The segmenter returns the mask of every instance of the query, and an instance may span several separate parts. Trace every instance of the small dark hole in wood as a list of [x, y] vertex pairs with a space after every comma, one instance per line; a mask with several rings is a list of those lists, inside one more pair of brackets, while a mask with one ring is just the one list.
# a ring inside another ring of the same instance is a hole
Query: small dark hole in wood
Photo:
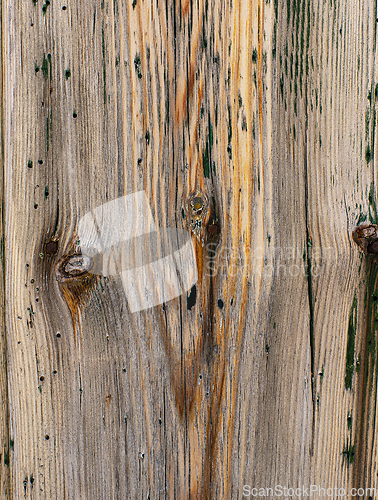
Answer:
[[52, 374], [53, 372], [53, 374], [57, 374], [57, 370], [53, 370]]
[[207, 229], [208, 229], [209, 234], [213, 235], [217, 235], [219, 232], [219, 227], [217, 223], [214, 222], [210, 224]]
[[43, 375], [41, 376], [40, 377], [40, 381], [44, 381], [45, 377]]
[[29, 160], [27, 165], [29, 169], [30, 168], [33, 168], [33, 162], [30, 160]]
[[41, 159], [39, 159], [38, 162], [38, 164], [41, 164], [39, 165], [43, 164], [43, 160]]
[[60, 338], [61, 336], [60, 332], [59, 334], [58, 332], [56, 335], [57, 338]]
[[46, 434], [45, 437], [46, 440], [49, 440], [50, 438], [48, 434]]
[[65, 6], [63, 6], [62, 9], [64, 11], [68, 8]]
[[73, 118], [77, 118], [77, 116], [78, 116], [76, 112], [73, 113]]

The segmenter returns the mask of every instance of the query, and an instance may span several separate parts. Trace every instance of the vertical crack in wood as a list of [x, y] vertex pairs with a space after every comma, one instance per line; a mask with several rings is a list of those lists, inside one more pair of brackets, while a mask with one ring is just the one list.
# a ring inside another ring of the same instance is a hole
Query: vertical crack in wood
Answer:
[[[310, 455], [313, 456], [314, 450], [315, 427], [316, 403], [315, 359], [315, 343], [314, 320], [314, 301], [313, 292], [312, 269], [312, 260], [311, 256], [312, 250], [312, 241], [309, 221], [310, 217], [309, 210], [309, 180], [308, 149], [307, 145], [308, 133], [308, 117], [309, 113], [308, 104], [308, 78], [306, 77], [304, 88], [304, 99], [305, 121], [303, 146], [304, 152], [304, 178], [305, 212], [306, 242], [305, 246], [306, 250], [306, 267], [307, 285], [309, 312], [309, 336], [310, 358], [311, 385], [312, 401], [312, 433], [311, 440]], [[310, 19], [308, 16], [307, 23], [310, 23]], [[302, 23], [305, 23], [304, 18]]]
[[315, 351], [314, 316], [314, 302], [313, 293], [312, 270], [311, 248], [312, 242], [309, 224], [309, 185], [308, 172], [307, 149], [307, 122], [308, 118], [307, 101], [307, 88], [305, 85], [305, 98], [306, 120], [306, 124], [304, 132], [305, 136], [304, 141], [304, 163], [305, 181], [305, 214], [306, 236], [306, 269], [309, 312], [309, 334], [310, 356], [311, 385], [313, 414], [311, 448], [310, 454], [313, 455], [314, 449], [315, 421], [316, 407], [316, 398], [315, 394], [316, 390], [314, 373], [315, 369]]

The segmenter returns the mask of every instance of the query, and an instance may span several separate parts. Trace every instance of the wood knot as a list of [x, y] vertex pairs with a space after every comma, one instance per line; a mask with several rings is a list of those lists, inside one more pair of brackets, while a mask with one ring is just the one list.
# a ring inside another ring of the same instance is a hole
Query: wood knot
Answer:
[[364, 222], [354, 229], [353, 234], [352, 232], [353, 239], [358, 246], [362, 249], [364, 253], [371, 254], [378, 254], [378, 226], [369, 222]]
[[79, 254], [75, 254], [67, 257], [67, 256], [62, 259], [58, 265], [57, 272], [57, 276], [58, 280], [63, 282], [71, 279], [84, 277], [89, 275], [94, 265], [92, 258], [86, 255]]
[[186, 212], [190, 230], [197, 238], [203, 242], [204, 238], [204, 230], [208, 222], [210, 213], [210, 206], [208, 196], [203, 192], [199, 190], [195, 190], [188, 198], [186, 204]]
[[45, 253], [50, 254], [54, 254], [56, 253], [58, 249], [58, 242], [53, 240], [45, 244]]

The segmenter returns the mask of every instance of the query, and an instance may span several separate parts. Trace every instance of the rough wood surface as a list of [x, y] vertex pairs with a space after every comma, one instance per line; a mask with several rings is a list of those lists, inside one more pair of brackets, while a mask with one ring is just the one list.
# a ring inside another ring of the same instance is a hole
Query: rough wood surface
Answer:
[[[350, 237], [354, 227], [365, 218], [377, 224], [376, 198], [375, 131], [378, 90], [376, 71], [376, 4], [371, 0], [342, 1], [264, 0], [155, 2], [151, 0], [29, 1], [2, 1], [2, 145], [4, 226], [4, 274], [2, 299], [5, 321], [1, 320], [1, 499], [242, 499], [244, 484], [259, 488], [320, 486], [326, 488], [377, 487], [376, 400], [376, 265], [373, 257], [364, 255]], [[107, 202], [137, 191], [145, 191], [157, 226], [183, 228], [191, 232], [199, 276], [195, 291], [150, 309], [131, 314], [120, 278], [86, 275], [58, 281], [61, 260], [79, 251], [77, 224], [85, 214]]]

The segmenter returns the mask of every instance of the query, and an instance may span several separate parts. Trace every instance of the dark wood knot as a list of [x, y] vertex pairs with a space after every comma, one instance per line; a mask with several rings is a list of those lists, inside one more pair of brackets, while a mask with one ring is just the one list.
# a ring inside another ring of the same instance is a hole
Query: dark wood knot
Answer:
[[46, 242], [45, 248], [45, 252], [48, 254], [54, 254], [56, 253], [58, 249], [58, 242], [53, 240], [47, 243]]
[[367, 254], [378, 254], [378, 226], [369, 222], [364, 222], [354, 229], [352, 234], [354, 242]]
[[67, 257], [67, 256], [63, 258], [58, 266], [57, 273], [57, 277], [59, 281], [65, 281], [73, 278], [77, 278], [87, 276], [91, 271], [94, 265], [92, 258], [86, 255], [79, 254], [75, 254]]

